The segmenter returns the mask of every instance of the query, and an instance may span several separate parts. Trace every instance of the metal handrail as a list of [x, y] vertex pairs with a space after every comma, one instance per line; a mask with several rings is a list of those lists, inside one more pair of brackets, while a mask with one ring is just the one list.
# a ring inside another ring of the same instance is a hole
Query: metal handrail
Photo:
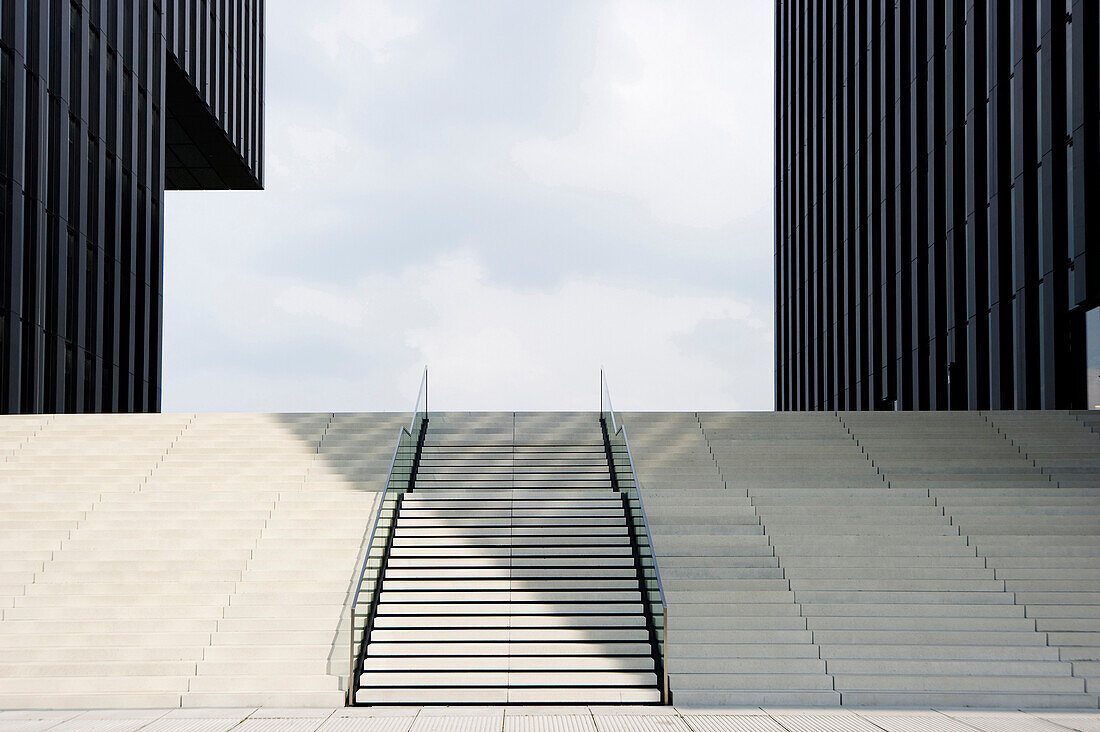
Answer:
[[[642, 496], [641, 485], [634, 463], [625, 425], [618, 424], [611, 401], [609, 389], [604, 371], [601, 368], [601, 414], [603, 410], [603, 401], [605, 394], [607, 401], [607, 412], [611, 415], [613, 434], [622, 436], [625, 445], [631, 473], [638, 496], [638, 503], [641, 512], [647, 540], [652, 551], [653, 543]], [[654, 552], [653, 557], [653, 566], [662, 606], [667, 608], [667, 604], [660, 575], [659, 567]]]
[[417, 398], [410, 421], [410, 424], [407, 431], [411, 436], [419, 427], [416, 425], [417, 415], [421, 412], [420, 405], [422, 397], [424, 404], [423, 412], [426, 417], [428, 410], [427, 396], [428, 368], [425, 366], [420, 384], [418, 389]]
[[[605, 411], [610, 417], [610, 429], [604, 422], [607, 431], [610, 467], [613, 472], [617, 470], [611, 450], [611, 437], [621, 438], [626, 451], [633, 490], [641, 516], [654, 576], [657, 586], [661, 609], [662, 623], [658, 661], [661, 665], [662, 698], [665, 704], [672, 703], [668, 672], [668, 606], [662, 582], [654, 544], [649, 525], [640, 483], [635, 467], [626, 428], [617, 418], [611, 402], [610, 392], [605, 373], [601, 367], [601, 418]], [[629, 491], [624, 494], [629, 502], [632, 497]], [[651, 613], [646, 614], [652, 619]], [[653, 631], [658, 631], [654, 625]]]
[[[357, 668], [362, 654], [368, 642], [370, 619], [365, 627], [360, 649], [356, 651], [356, 609], [360, 604], [359, 600], [386, 501], [391, 489], [391, 484], [398, 456], [405, 438], [409, 440], [418, 439], [423, 424], [427, 419], [427, 386], [428, 370], [425, 366], [409, 426], [399, 428], [391, 461], [382, 492], [374, 515], [363, 561], [356, 583], [349, 614], [350, 632], [348, 699], [348, 705], [355, 705], [355, 693], [357, 686]], [[382, 585], [378, 581], [372, 593], [371, 603], [372, 607]], [[423, 398], [424, 410], [419, 409]]]

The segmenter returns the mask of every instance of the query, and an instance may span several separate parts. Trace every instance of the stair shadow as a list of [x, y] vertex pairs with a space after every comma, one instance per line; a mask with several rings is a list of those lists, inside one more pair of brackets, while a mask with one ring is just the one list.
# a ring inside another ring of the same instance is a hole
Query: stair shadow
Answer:
[[[382, 495], [401, 426], [407, 426], [412, 416], [410, 412], [374, 412], [370, 413], [330, 413], [328, 424], [322, 433], [304, 429], [303, 423], [292, 415], [283, 415], [282, 424], [302, 440], [315, 446], [317, 454], [305, 478], [303, 491], [346, 491]], [[343, 605], [338, 624], [334, 630], [327, 659], [327, 673], [341, 678], [342, 688], [346, 689], [350, 641], [349, 614], [372, 528], [378, 497], [371, 501], [369, 517], [364, 523], [354, 564], [348, 568]]]
[[[526, 608], [511, 607], [508, 613], [486, 613], [471, 607], [467, 616], [455, 612], [453, 629], [478, 627], [508, 632], [495, 634], [502, 640], [486, 640], [486, 647], [463, 649], [464, 653], [499, 659], [484, 669], [491, 676], [496, 695], [531, 684], [534, 688], [528, 693], [535, 694], [549, 682], [531, 676], [516, 685], [512, 674], [528, 671], [534, 674], [555, 673], [556, 666], [538, 663], [539, 656], [555, 655], [553, 645], [563, 643], [595, 644], [596, 648], [558, 650], [565, 656], [575, 656], [580, 663], [569, 663], [564, 675], [580, 669], [599, 672], [652, 672], [638, 656], [629, 657], [626, 647], [649, 641], [626, 639], [631, 629], [645, 628], [644, 623], [631, 625], [630, 616], [634, 611], [627, 607], [615, 607], [615, 603], [631, 604], [627, 595], [638, 590], [632, 562], [630, 577], [599, 581], [601, 592], [620, 592], [624, 597], [591, 597], [568, 586], [584, 577], [584, 570], [570, 571], [567, 561], [553, 574], [534, 571], [525, 574], [521, 557], [532, 556], [532, 570], [539, 566], [538, 558], [571, 554], [553, 549], [542, 550], [536, 545], [528, 545], [527, 551], [516, 551], [510, 540], [495, 541], [492, 534], [457, 536], [447, 533], [446, 547], [463, 547], [461, 556], [485, 571], [484, 595], [477, 597], [458, 586], [456, 577], [454, 590], [445, 583], [432, 592], [455, 593], [455, 602], [523, 602]], [[462, 412], [430, 414], [427, 445], [501, 446], [603, 444], [598, 412]], [[591, 609], [590, 617], [559, 609], [553, 615], [543, 615], [560, 603], [587, 602], [595, 599], [610, 606]], [[524, 628], [531, 628], [530, 642], [546, 645], [527, 660], [514, 644], [525, 642]], [[462, 665], [461, 655], [438, 661], [442, 667], [432, 672], [460, 672], [474, 670]], [[425, 497], [437, 490], [449, 490], [437, 482], [414, 489], [414, 493]], [[624, 620], [586, 623], [584, 618], [623, 616]], [[515, 472], [510, 481], [504, 472], [501, 488], [515, 487]], [[503, 703], [500, 698], [468, 699], [464, 702]], [[577, 547], [601, 544], [600, 538], [578, 541]], [[459, 481], [453, 488], [480, 490]], [[604, 680], [606, 688], [616, 688], [620, 681]], [[432, 703], [450, 703], [450, 699], [441, 696]], [[567, 693], [582, 694], [582, 688], [563, 690]], [[502, 465], [495, 456], [490, 463], [499, 469]], [[521, 522], [510, 523], [512, 536]], [[609, 485], [605, 488], [589, 488], [594, 491], [612, 491]], [[516, 508], [510, 499], [503, 496], [509, 508]], [[555, 544], [565, 546], [573, 542], [564, 539]], [[531, 593], [518, 600], [513, 593]], [[512, 456], [513, 468], [523, 465]], [[438, 574], [441, 581], [450, 573], [445, 571]], [[626, 694], [639, 687], [623, 687]], [[545, 527], [530, 524], [541, 533]], [[430, 627], [411, 623], [408, 627]], [[418, 590], [411, 584], [406, 591]], [[408, 602], [425, 601], [419, 597]], [[552, 580], [564, 580], [560, 586]]]

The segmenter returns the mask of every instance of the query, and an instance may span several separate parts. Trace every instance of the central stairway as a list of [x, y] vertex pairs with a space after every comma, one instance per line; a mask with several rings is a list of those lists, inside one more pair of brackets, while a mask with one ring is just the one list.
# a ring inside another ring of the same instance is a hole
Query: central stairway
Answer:
[[484, 415], [433, 413], [426, 431], [414, 482], [399, 500], [355, 700], [358, 704], [660, 703], [652, 630], [642, 602], [639, 565], [631, 539], [623, 495], [613, 488], [600, 424], [595, 414], [557, 415], [490, 414]]

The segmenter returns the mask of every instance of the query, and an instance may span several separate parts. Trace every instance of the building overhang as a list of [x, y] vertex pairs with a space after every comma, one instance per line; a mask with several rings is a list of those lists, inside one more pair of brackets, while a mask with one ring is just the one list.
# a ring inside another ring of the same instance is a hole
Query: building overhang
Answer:
[[165, 190], [258, 190], [263, 188], [262, 183], [234, 145], [187, 75], [170, 54], [166, 54], [165, 73]]

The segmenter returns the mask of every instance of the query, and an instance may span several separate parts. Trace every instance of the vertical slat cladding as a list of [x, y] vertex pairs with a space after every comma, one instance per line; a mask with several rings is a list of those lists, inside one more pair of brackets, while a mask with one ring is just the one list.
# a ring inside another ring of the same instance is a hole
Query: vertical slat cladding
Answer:
[[825, 326], [828, 347], [825, 360], [827, 371], [825, 386], [825, 409], [837, 409], [839, 396], [840, 348], [837, 328], [839, 319], [838, 245], [842, 240], [839, 224], [840, 218], [839, 192], [840, 180], [838, 161], [839, 150], [838, 137], [838, 101], [839, 73], [838, 12], [842, 6], [840, 0], [827, 0], [826, 36], [828, 40], [826, 78], [826, 126], [824, 155], [826, 162], [826, 179], [828, 183], [828, 191], [825, 204], [826, 224], [822, 245], [828, 256], [827, 281], [824, 294], [826, 303]]
[[1010, 188], [1012, 183], [1011, 155], [1011, 111], [1009, 89], [1012, 66], [1010, 48], [1011, 42], [1009, 5], [990, 1], [986, 6], [986, 96], [987, 190], [988, 196], [987, 213], [988, 259], [987, 275], [989, 320], [988, 337], [989, 406], [994, 409], [1013, 408], [1012, 392], [1013, 375], [1012, 334], [1010, 311], [1011, 285]]
[[[1067, 36], [1067, 88], [1069, 92], [1067, 128], [1067, 183], [1070, 189], [1067, 198], [1067, 216], [1070, 222], [1068, 254], [1073, 263], [1069, 279], [1068, 306], [1076, 307], [1088, 301], [1089, 289], [1086, 276], [1085, 260], [1089, 233], [1084, 212], [1087, 206], [1090, 182], [1086, 176], [1088, 161], [1094, 142], [1090, 133], [1095, 129], [1097, 85], [1095, 55], [1091, 67], [1087, 60], [1087, 54], [1096, 52], [1098, 28], [1096, 24], [1097, 10], [1094, 3], [1077, 0], [1071, 4]], [[1093, 130], [1088, 130], [1090, 116]]]
[[[909, 2], [908, 50], [910, 55], [909, 134], [910, 155], [909, 218], [909, 252], [910, 269], [908, 278], [911, 338], [907, 351], [900, 355], [909, 362], [906, 409], [927, 409], [930, 386], [927, 370], [929, 333], [929, 307], [927, 226], [928, 194], [928, 130], [925, 119], [925, 111], [930, 103], [928, 98], [929, 48], [927, 33], [923, 31], [926, 10], [921, 2]], [[898, 299], [905, 300], [905, 293]]]
[[801, 92], [796, 94], [794, 115], [796, 134], [796, 148], [795, 153], [798, 193], [795, 225], [797, 250], [795, 256], [795, 285], [798, 303], [796, 311], [798, 380], [796, 398], [800, 409], [808, 409], [809, 405], [806, 398], [811, 371], [809, 367], [808, 310], [806, 279], [807, 262], [810, 255], [810, 247], [807, 238], [807, 205], [810, 180], [807, 163], [806, 102], [808, 91], [804, 82], [809, 79], [807, 59], [809, 50], [808, 28], [808, 8], [810, 0], [800, 0], [801, 10], [795, 20], [798, 38], [797, 77], [802, 83]]
[[845, 160], [844, 265], [844, 298], [843, 313], [845, 349], [844, 409], [857, 409], [858, 353], [858, 320], [856, 308], [856, 230], [858, 210], [857, 199], [857, 185], [859, 170], [856, 139], [857, 91], [859, 83], [857, 61], [858, 55], [857, 44], [856, 3], [847, 2], [845, 6], [845, 40], [844, 149]]
[[855, 186], [852, 197], [854, 214], [853, 245], [853, 270], [849, 319], [854, 324], [850, 403], [854, 409], [867, 409], [866, 394], [866, 368], [865, 363], [867, 326], [865, 300], [863, 293], [863, 284], [866, 279], [867, 259], [866, 255], [867, 175], [866, 146], [865, 142], [867, 95], [867, 8], [864, 3], [854, 2], [855, 12], [853, 30], [854, 63], [853, 130], [852, 143], [853, 147], [852, 162], [855, 169]]
[[876, 298], [879, 340], [876, 346], [877, 387], [875, 397], [880, 405], [892, 405], [894, 400], [895, 368], [894, 362], [896, 321], [892, 318], [895, 280], [894, 273], [896, 260], [894, 243], [896, 215], [895, 195], [896, 163], [894, 148], [895, 120], [895, 91], [894, 24], [895, 6], [893, 0], [882, 0], [877, 57], [879, 73], [879, 111], [877, 124], [880, 179], [876, 209], [881, 212], [879, 224], [876, 228], [879, 263], [876, 269]]
[[967, 406], [971, 409], [988, 408], [987, 392], [982, 387], [988, 383], [985, 374], [987, 366], [986, 336], [985, 197], [985, 159], [984, 88], [984, 3], [980, 0], [974, 0], [966, 4], [964, 26], [965, 37], [964, 46], [964, 139], [965, 151], [964, 174], [965, 203], [964, 216], [965, 268], [961, 285], [965, 290], [965, 321], [961, 324], [965, 329]]
[[790, 34], [792, 39], [791, 78], [791, 94], [788, 112], [791, 187], [789, 208], [790, 246], [790, 260], [788, 264], [788, 274], [791, 300], [790, 311], [790, 349], [788, 355], [791, 372], [791, 406], [795, 409], [805, 409], [800, 402], [801, 391], [800, 386], [805, 370], [799, 361], [802, 352], [800, 339], [802, 330], [799, 326], [801, 314], [802, 296], [799, 280], [799, 263], [803, 247], [799, 239], [801, 235], [800, 217], [804, 177], [799, 167], [801, 160], [799, 152], [799, 123], [800, 95], [803, 87], [800, 82], [802, 72], [798, 50], [803, 44], [798, 37], [800, 25], [798, 20], [802, 15], [802, 0], [793, 0], [790, 18]]
[[928, 82], [930, 102], [925, 111], [929, 151], [926, 199], [928, 208], [926, 246], [928, 250], [929, 326], [928, 358], [922, 365], [929, 373], [929, 407], [943, 408], [948, 401], [947, 376], [947, 311], [946, 272], [946, 147], [945, 143], [947, 75], [946, 13], [939, 4], [931, 3], [926, 6], [927, 37], [929, 41]]
[[257, 143], [254, 158], [258, 178], [262, 186], [264, 179], [264, 161], [262, 152], [265, 147], [264, 104], [264, 97], [266, 66], [265, 59], [266, 37], [266, 6], [261, 2], [258, 7], [258, 26], [257, 71], [258, 76], [257, 89], [257, 103], [253, 111], [257, 133]]
[[885, 211], [883, 205], [884, 158], [881, 143], [883, 131], [883, 79], [885, 75], [882, 66], [883, 7], [887, 4], [886, 0], [871, 3], [868, 21], [867, 75], [869, 103], [867, 107], [865, 144], [868, 173], [867, 202], [868, 215], [865, 220], [865, 227], [868, 256], [867, 269], [863, 292], [867, 317], [867, 336], [865, 387], [867, 403], [872, 410], [879, 407], [881, 395], [879, 389], [882, 376], [882, 343], [884, 339], [881, 294], [884, 243], [882, 234]]
[[893, 337], [888, 339], [892, 347], [888, 361], [894, 376], [888, 381], [898, 408], [911, 408], [912, 294], [909, 278], [911, 268], [909, 219], [911, 181], [912, 177], [909, 116], [912, 78], [910, 71], [911, 49], [909, 33], [910, 15], [907, 0], [900, 0], [896, 6], [890, 30], [894, 89], [891, 101], [893, 128], [890, 143], [892, 148], [894, 181], [890, 193], [893, 197], [894, 213], [894, 226], [886, 246], [893, 256], [893, 265], [887, 273], [887, 281], [891, 283], [890, 292], [886, 307], [892, 323]]
[[808, 157], [811, 173], [810, 201], [808, 208], [810, 214], [809, 229], [811, 253], [810, 278], [808, 285], [810, 292], [810, 377], [809, 402], [814, 405], [821, 405], [824, 345], [822, 278], [823, 270], [822, 219], [825, 202], [823, 195], [821, 156], [823, 72], [822, 13], [824, 0], [812, 0], [812, 49], [810, 61], [812, 69], [813, 92], [809, 109], [810, 115], [808, 123], [810, 151]]
[[[787, 77], [786, 64], [787, 57], [777, 50], [775, 61], [774, 94], [773, 101], [776, 125], [773, 143], [774, 151], [774, 206], [773, 210], [775, 238], [774, 255], [775, 320], [776, 334], [774, 341], [775, 363], [775, 400], [777, 409], [789, 409], [787, 386], [788, 382], [787, 353], [788, 332], [786, 321], [788, 311], [787, 280], [785, 269], [785, 253], [788, 247], [787, 216], [785, 210], [789, 197], [783, 189], [790, 177], [786, 162], [787, 132], [786, 96], [784, 86]], [[788, 42], [785, 23], [787, 15], [787, 7], [784, 0], [777, 0], [775, 22], [775, 44], [777, 49], [785, 47]]]
[[[1096, 254], [1097, 227], [1094, 219], [1090, 219], [1090, 203], [1096, 200], [1100, 192], [1097, 187], [1096, 172], [1100, 163], [1100, 44], [1095, 42], [1100, 35], [1100, 9], [1088, 0], [1076, 0], [1073, 4], [1073, 24], [1074, 122], [1080, 121], [1073, 131], [1074, 163], [1074, 204], [1075, 248], [1074, 253], [1075, 301], [1084, 307], [1100, 298], [1100, 255]], [[1088, 254], [1091, 249], [1093, 266], [1091, 270], [1087, 268]]]
[[777, 406], [782, 409], [880, 408], [1063, 408], [1084, 406], [1084, 312], [1100, 303], [1095, 272], [1089, 272], [1091, 199], [1095, 198], [1098, 69], [1096, 39], [1099, 10], [1085, 0], [952, 0], [921, 4], [910, 0], [800, 0], [776, 3], [776, 220]]
[[[3, 3], [0, 39], [0, 203], [0, 398], [0, 412], [99, 411], [157, 411], [160, 407], [163, 155], [163, 54], [168, 50], [200, 70], [207, 98], [217, 105], [214, 94], [224, 94], [234, 52], [217, 9], [225, 0], [47, 0]], [[253, 85], [246, 101], [255, 134], [246, 153], [258, 163], [263, 86]], [[262, 28], [258, 20], [247, 32], [262, 54]], [[206, 8], [205, 25], [195, 23], [195, 8]], [[263, 58], [253, 60], [253, 74], [258, 77]], [[198, 28], [206, 28], [206, 36], [197, 39]]]
[[1055, 311], [1062, 298], [1061, 284], [1055, 264], [1060, 243], [1064, 241], [1064, 230], [1060, 225], [1058, 213], [1064, 179], [1058, 172], [1064, 161], [1055, 152], [1056, 138], [1063, 129], [1060, 99], [1061, 70], [1056, 62], [1061, 39], [1052, 27], [1056, 10], [1062, 5], [1054, 0], [1041, 0], [1039, 4], [1037, 49], [1039, 55], [1037, 64], [1038, 140], [1038, 234], [1039, 282], [1038, 291], [1040, 356], [1039, 361], [1040, 407], [1053, 409], [1058, 402], [1058, 384], [1057, 357], [1063, 333]]
[[1035, 98], [1036, 85], [1035, 22], [1034, 9], [1027, 0], [1012, 0], [1010, 8], [1012, 78], [1010, 84], [1011, 106], [1011, 225], [1012, 275], [1013, 387], [1015, 407], [1025, 409], [1038, 407], [1038, 350], [1032, 346], [1037, 336], [1036, 308], [1037, 266], [1035, 189], [1037, 177], [1035, 148], [1037, 141], [1035, 130], [1037, 105]]

